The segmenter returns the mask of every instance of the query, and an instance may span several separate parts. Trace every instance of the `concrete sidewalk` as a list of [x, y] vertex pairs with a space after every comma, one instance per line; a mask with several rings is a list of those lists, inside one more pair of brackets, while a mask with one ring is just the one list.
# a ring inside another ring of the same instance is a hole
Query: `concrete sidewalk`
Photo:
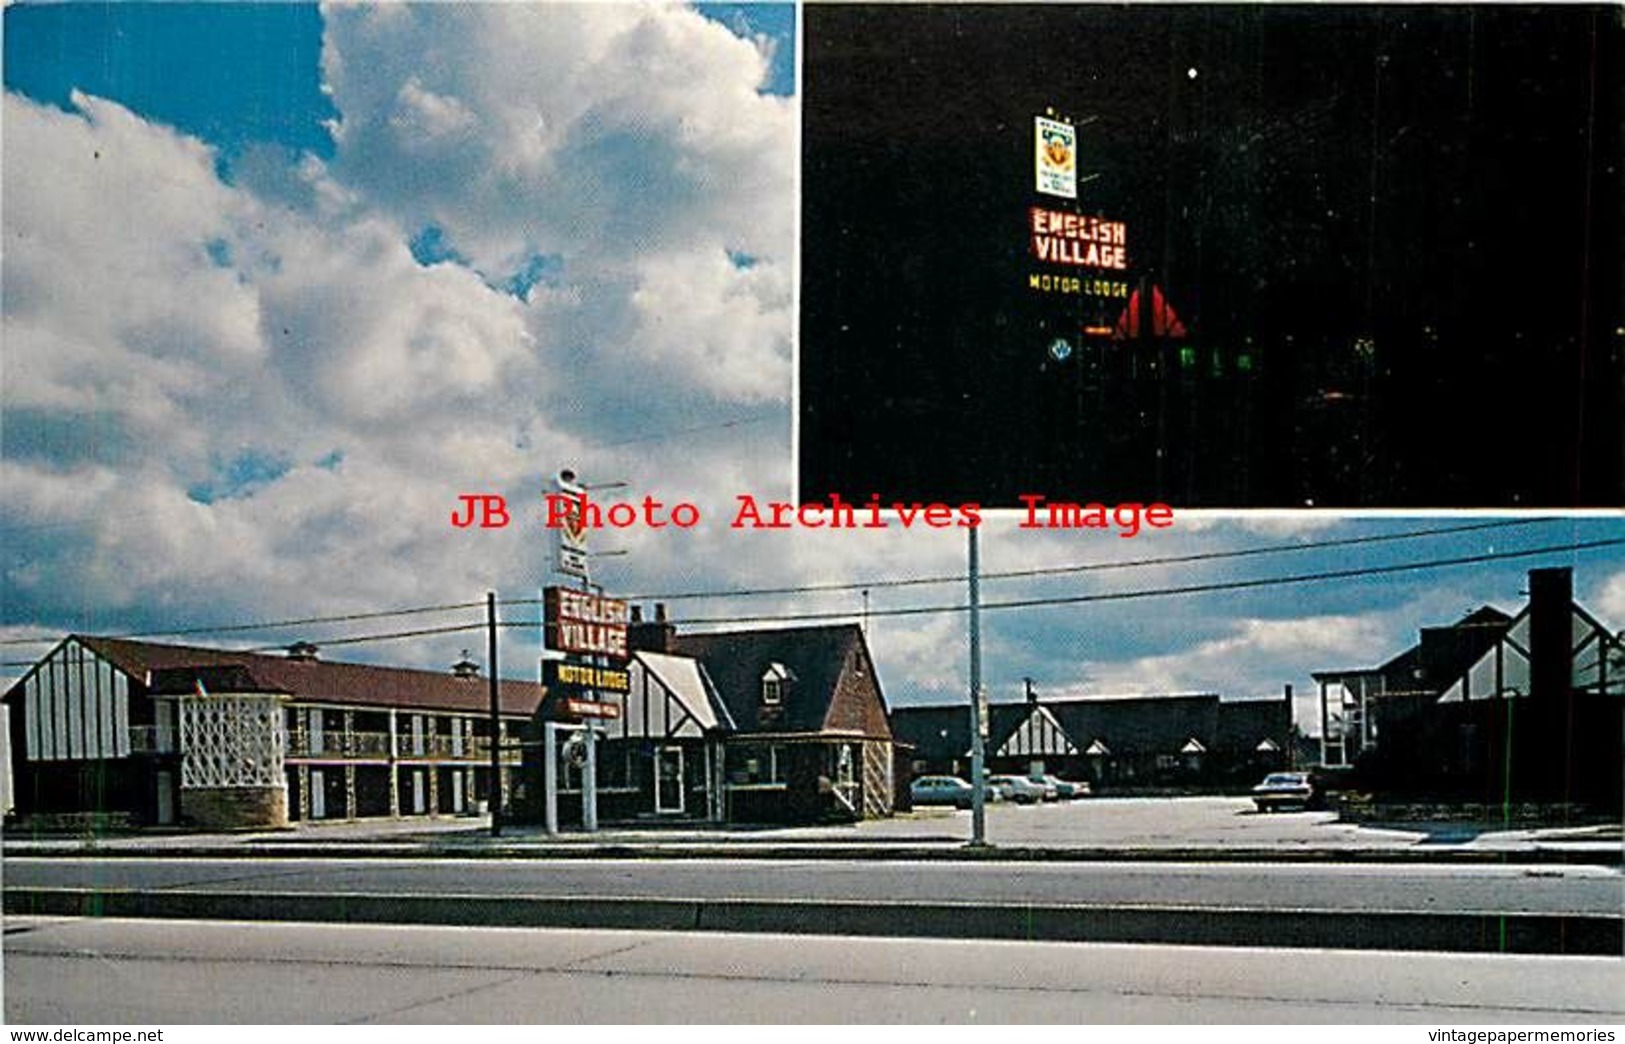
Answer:
[[711, 827], [701, 824], [612, 825], [593, 835], [573, 832], [550, 836], [535, 826], [510, 826], [493, 839], [487, 818], [306, 823], [283, 830], [224, 834], [148, 833], [98, 837], [3, 836], [4, 850], [20, 855], [71, 854], [206, 856], [242, 855], [545, 858], [670, 858], [927, 859], [1265, 861], [1578, 862], [1619, 866], [1625, 846], [1619, 825], [1506, 830], [1467, 823], [1409, 824], [1391, 828], [1338, 822], [1333, 812], [1258, 815], [1244, 798], [1135, 799], [1126, 797], [1027, 807], [991, 806], [987, 822], [987, 848], [969, 848], [970, 814], [936, 808], [850, 825], [769, 828]]

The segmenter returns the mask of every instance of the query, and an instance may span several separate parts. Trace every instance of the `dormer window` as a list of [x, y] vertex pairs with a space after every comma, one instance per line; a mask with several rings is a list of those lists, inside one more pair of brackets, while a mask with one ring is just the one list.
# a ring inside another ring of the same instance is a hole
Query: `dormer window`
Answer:
[[775, 706], [782, 704], [785, 683], [793, 676], [782, 663], [772, 662], [761, 677], [761, 700], [764, 705]]

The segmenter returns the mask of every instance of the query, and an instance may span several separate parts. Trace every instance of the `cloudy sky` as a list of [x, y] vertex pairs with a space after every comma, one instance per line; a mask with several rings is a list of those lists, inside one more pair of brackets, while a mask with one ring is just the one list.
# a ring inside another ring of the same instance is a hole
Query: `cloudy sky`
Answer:
[[[691, 501], [703, 517], [691, 530], [637, 528], [595, 535], [595, 578], [617, 595], [666, 596], [679, 622], [864, 611], [887, 696], [896, 704], [964, 697], [965, 615], [890, 611], [962, 604], [964, 581], [898, 586], [890, 582], [962, 573], [964, 531], [748, 532], [728, 527], [738, 495], [790, 496], [796, 268], [797, 119], [793, 9], [772, 5], [520, 5], [366, 6], [11, 6], [6, 9], [3, 180], [4, 369], [0, 408], [6, 675], [67, 632], [153, 632], [470, 602], [533, 598], [549, 567], [540, 499], [547, 475], [571, 465], [612, 500]], [[1611, 627], [1625, 627], [1625, 554], [1614, 547], [1368, 577], [986, 613], [986, 681], [996, 699], [1016, 696], [1024, 675], [1052, 694], [1216, 690], [1233, 697], [1308, 690], [1310, 670], [1380, 663], [1432, 626], [1486, 603], [1516, 610], [1531, 565], [1573, 565], [1579, 597]], [[1555, 518], [1461, 531], [1488, 518], [1219, 517], [1178, 514], [1172, 528], [1137, 536], [1019, 529], [1003, 517], [982, 528], [982, 567], [990, 573], [1078, 566], [1092, 569], [985, 581], [987, 603], [1125, 592], [1431, 561], [1625, 536], [1620, 517]], [[190, 638], [197, 643], [272, 645], [479, 622], [479, 608]], [[484, 639], [473, 632], [328, 647], [328, 657], [441, 667]], [[448, 523], [462, 493], [505, 495], [514, 519], [506, 529], [457, 530]], [[523, 674], [538, 652], [532, 630], [508, 631], [503, 673]], [[840, 589], [701, 599], [678, 595], [810, 585]], [[1456, 532], [1328, 548], [1306, 544], [1449, 528]], [[1268, 553], [1133, 565], [1121, 563], [1252, 549]], [[516, 604], [504, 617], [533, 620], [535, 606]]]

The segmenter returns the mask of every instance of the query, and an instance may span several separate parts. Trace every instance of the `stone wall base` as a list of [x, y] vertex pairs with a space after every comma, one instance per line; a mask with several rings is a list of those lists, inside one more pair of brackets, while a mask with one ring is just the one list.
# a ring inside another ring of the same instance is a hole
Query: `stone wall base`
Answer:
[[287, 796], [286, 787], [240, 787], [236, 788], [182, 788], [180, 800], [181, 817], [202, 829], [276, 828], [288, 825]]

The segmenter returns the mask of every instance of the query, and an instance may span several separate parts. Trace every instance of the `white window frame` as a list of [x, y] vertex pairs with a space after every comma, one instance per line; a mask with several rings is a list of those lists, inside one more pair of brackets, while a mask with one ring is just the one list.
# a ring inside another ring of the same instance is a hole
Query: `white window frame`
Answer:
[[759, 681], [761, 701], [764, 706], [782, 706], [784, 684], [791, 676], [790, 671], [781, 662], [771, 662]]

